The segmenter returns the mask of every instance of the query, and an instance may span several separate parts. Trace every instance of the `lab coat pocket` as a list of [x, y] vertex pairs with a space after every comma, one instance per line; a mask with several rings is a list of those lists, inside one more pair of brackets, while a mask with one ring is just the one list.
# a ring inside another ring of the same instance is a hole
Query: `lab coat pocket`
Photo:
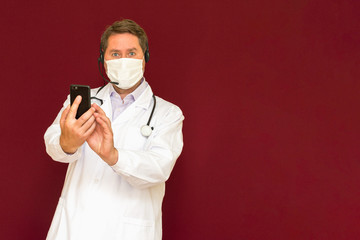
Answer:
[[124, 231], [121, 232], [119, 237], [122, 237], [119, 239], [127, 239], [131, 240], [138, 239], [154, 239], [154, 232], [155, 234], [154, 226], [154, 222], [152, 221], [139, 219], [131, 218], [124, 217], [122, 222]]
[[129, 126], [126, 130], [126, 137], [124, 142], [124, 146], [126, 150], [143, 150], [145, 149], [145, 145], [147, 141], [147, 138], [142, 135], [139, 127], [133, 126]]

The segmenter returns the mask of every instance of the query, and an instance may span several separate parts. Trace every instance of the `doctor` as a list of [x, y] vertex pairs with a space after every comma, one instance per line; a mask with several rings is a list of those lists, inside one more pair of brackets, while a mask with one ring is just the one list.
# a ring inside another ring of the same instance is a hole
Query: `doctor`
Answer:
[[[56, 161], [69, 164], [62, 192], [47, 236], [49, 240], [119, 239], [123, 240], [162, 239], [161, 207], [165, 191], [165, 184], [183, 147], [182, 130], [183, 114], [177, 106], [153, 95], [151, 88], [143, 76], [145, 64], [149, 59], [147, 36], [143, 29], [132, 20], [122, 20], [114, 23], [106, 29], [101, 38], [101, 55], [99, 59], [102, 63], [111, 82], [101, 89], [91, 89], [92, 95], [101, 100], [101, 104], [92, 104], [91, 108], [78, 119], [75, 119], [76, 112], [82, 97], [77, 97], [71, 107], [68, 97], [54, 122], [47, 130], [44, 137], [47, 153]], [[140, 131], [149, 120], [153, 131]]]

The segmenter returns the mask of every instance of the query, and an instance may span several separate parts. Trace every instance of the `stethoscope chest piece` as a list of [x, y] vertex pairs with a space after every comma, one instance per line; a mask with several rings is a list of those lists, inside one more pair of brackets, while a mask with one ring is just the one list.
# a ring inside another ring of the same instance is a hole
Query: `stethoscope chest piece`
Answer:
[[142, 135], [145, 137], [149, 137], [150, 136], [152, 132], [152, 128], [148, 125], [143, 125], [145, 126], [142, 126], [140, 130]]

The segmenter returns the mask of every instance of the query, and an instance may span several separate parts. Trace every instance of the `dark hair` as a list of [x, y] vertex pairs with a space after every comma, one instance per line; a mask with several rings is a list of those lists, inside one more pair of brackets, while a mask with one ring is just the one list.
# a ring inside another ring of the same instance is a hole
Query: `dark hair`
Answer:
[[104, 32], [101, 37], [101, 47], [104, 53], [106, 51], [108, 44], [108, 39], [111, 35], [116, 34], [125, 33], [129, 33], [135, 35], [137, 38], [138, 36], [139, 44], [144, 52], [144, 54], [148, 47], [148, 40], [147, 36], [145, 32], [137, 23], [132, 20], [128, 19], [122, 19], [124, 20], [114, 22], [111, 26], [108, 26]]

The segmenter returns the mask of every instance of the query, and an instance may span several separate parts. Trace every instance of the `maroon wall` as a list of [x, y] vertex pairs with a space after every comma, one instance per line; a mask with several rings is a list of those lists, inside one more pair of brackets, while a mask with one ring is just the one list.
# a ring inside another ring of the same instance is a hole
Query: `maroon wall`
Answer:
[[149, 36], [151, 57], [146, 69], [146, 77], [156, 94], [179, 105], [184, 110], [184, 150], [167, 185], [167, 192], [164, 202], [164, 239], [252, 239], [256, 240], [303, 239], [358, 239], [360, 235], [360, 162], [359, 158], [360, 44], [360, 0], [310, 0], [244, 0], [122, 1], [43, 1], [8, 1], [2, 4], [0, 12], [1, 49], [1, 163], [0, 174], [1, 198], [0, 239], [44, 239], [51, 221], [64, 179], [67, 165], [54, 162], [44, 153], [43, 134], [58, 112], [68, 92], [69, 84], [78, 83], [96, 87], [102, 84], [97, 69], [97, 61], [100, 35], [106, 26], [121, 17], [134, 19], [145, 28]]

